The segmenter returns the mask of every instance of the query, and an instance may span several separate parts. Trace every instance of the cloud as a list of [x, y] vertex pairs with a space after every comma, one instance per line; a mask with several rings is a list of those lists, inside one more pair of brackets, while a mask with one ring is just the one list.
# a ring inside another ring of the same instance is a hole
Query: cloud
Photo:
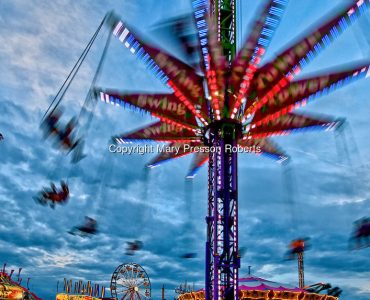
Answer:
[[[111, 274], [119, 264], [135, 260], [147, 270], [153, 285], [153, 298], [159, 297], [162, 284], [166, 284], [166, 297], [173, 297], [175, 287], [186, 280], [201, 289], [204, 281], [204, 242], [206, 238], [207, 184], [207, 167], [203, 168], [190, 186], [184, 179], [191, 157], [182, 158], [145, 173], [144, 166], [152, 157], [139, 155], [123, 156], [110, 154], [106, 146], [112, 135], [130, 131], [154, 121], [151, 117], [98, 102], [86, 141], [87, 156], [78, 166], [72, 166], [67, 157], [41, 138], [39, 123], [44, 112], [108, 8], [116, 8], [125, 21], [136, 26], [145, 35], [154, 15], [160, 18], [188, 9], [186, 0], [174, 6], [173, 1], [162, 1], [159, 5], [154, 1], [86, 1], [6, 0], [0, 2], [0, 63], [3, 71], [0, 75], [0, 131], [6, 138], [0, 142], [0, 212], [3, 220], [0, 226], [0, 256], [13, 270], [23, 266], [23, 277], [31, 277], [31, 289], [42, 297], [49, 299], [55, 296], [57, 280], [61, 284], [65, 277], [102, 282], [108, 287]], [[343, 116], [347, 119], [353, 132], [348, 129], [343, 134], [319, 133], [292, 136], [274, 139], [293, 157], [292, 173], [289, 178], [286, 169], [265, 158], [245, 155], [239, 155], [239, 198], [240, 246], [246, 248], [240, 273], [246, 275], [248, 265], [252, 265], [252, 274], [281, 282], [297, 285], [296, 263], [283, 261], [289, 240], [302, 235], [311, 237], [312, 248], [305, 255], [306, 279], [308, 283], [327, 281], [344, 289], [344, 296], [358, 300], [367, 299], [370, 293], [367, 282], [369, 265], [366, 252], [348, 252], [347, 247], [353, 221], [363, 216], [369, 206], [368, 177], [369, 167], [368, 110], [367, 95], [369, 82], [363, 81], [336, 92], [307, 107], [307, 111]], [[167, 91], [145, 68], [113, 39], [99, 85], [133, 91]], [[96, 46], [63, 100], [66, 113], [65, 121], [80, 110], [94, 72], [101, 48]], [[297, 33], [292, 24], [298, 20], [301, 26], [308, 25], [332, 6], [328, 1], [319, 5], [312, 1], [305, 4], [313, 12], [309, 16], [294, 3], [289, 7], [282, 27], [270, 49], [273, 55], [284, 42], [286, 37]], [[71, 189], [71, 198], [68, 204], [54, 209], [39, 206], [31, 199], [41, 188], [67, 178]], [[315, 71], [325, 64], [338, 64], [363, 55], [354, 38], [355, 31], [349, 31], [339, 42], [339, 47], [332, 46], [311, 71]], [[99, 223], [99, 234], [91, 238], [82, 238], [66, 233], [74, 226], [81, 224], [85, 215], [95, 216]], [[125, 255], [126, 243], [137, 239], [143, 240], [143, 249], [133, 257]], [[181, 259], [182, 255], [190, 252], [198, 253], [195, 259]], [[347, 154], [343, 142], [347, 141]]]

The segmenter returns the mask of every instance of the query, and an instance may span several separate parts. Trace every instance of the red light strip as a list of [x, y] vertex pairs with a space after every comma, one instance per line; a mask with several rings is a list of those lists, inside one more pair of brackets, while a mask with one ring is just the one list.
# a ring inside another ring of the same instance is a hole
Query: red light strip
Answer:
[[[288, 85], [301, 70], [300, 66], [296, 66], [291, 73], [290, 73], [285, 77], [284, 77], [275, 84], [266, 95], [259, 100], [254, 103], [245, 111], [244, 116], [242, 122], [245, 122], [246, 119], [250, 117], [250, 116], [264, 105], [271, 99], [283, 88]], [[273, 119], [276, 118], [275, 116]]]
[[207, 72], [207, 82], [210, 92], [211, 99], [211, 103], [213, 110], [215, 114], [216, 120], [221, 120], [220, 111], [219, 92], [217, 84], [216, 72], [214, 70], [210, 70], [208, 71]]
[[202, 123], [206, 126], [208, 125], [208, 122], [206, 120], [207, 117], [200, 111], [197, 110], [192, 102], [189, 101], [184, 95], [176, 86], [170, 79], [168, 82], [168, 84], [174, 91], [175, 96], [182, 102], [183, 102], [186, 107], [196, 116], [200, 119]]
[[231, 108], [231, 113], [230, 118], [234, 119], [239, 109], [243, 102], [243, 99], [250, 86], [250, 83], [257, 69], [257, 65], [261, 62], [261, 58], [265, 52], [265, 49], [261, 48], [259, 48], [257, 52], [256, 56], [253, 61], [250, 62], [247, 68], [238, 92], [237, 100], [235, 101], [233, 106]]
[[137, 138], [127, 139], [123, 137], [122, 138], [116, 137], [115, 139], [117, 143], [122, 144], [133, 143], [131, 142], [138, 141], [146, 141], [165, 142], [170, 142], [168, 143], [175, 142], [189, 143], [192, 142], [201, 142], [201, 140], [200, 139], [188, 138], [177, 138], [175, 137], [170, 139], [154, 138], [156, 139], [151, 138], [143, 139]]
[[196, 132], [195, 131], [197, 130], [196, 127], [192, 127], [188, 125], [182, 123], [170, 118], [163, 116], [159, 114], [153, 113], [151, 113], [151, 115], [158, 118], [162, 121], [168, 124], [170, 124], [175, 125], [184, 129], [188, 129], [188, 130]]
[[273, 136], [285, 136], [295, 132], [295, 131], [306, 130], [314, 130], [318, 128], [319, 127], [323, 127], [323, 128], [327, 127], [324, 131], [329, 131], [335, 129], [338, 124], [340, 124], [340, 122], [335, 121], [337, 122], [332, 122], [324, 124], [318, 125], [314, 125], [289, 129], [287, 129], [276, 131], [262, 133], [254, 134], [247, 135], [243, 137], [243, 140], [252, 139], [258, 139], [265, 138]]

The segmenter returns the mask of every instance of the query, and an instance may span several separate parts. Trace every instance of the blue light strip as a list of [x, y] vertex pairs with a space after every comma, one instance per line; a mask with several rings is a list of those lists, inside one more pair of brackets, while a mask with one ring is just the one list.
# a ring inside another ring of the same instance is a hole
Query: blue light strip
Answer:
[[370, 66], [366, 66], [360, 70], [355, 71], [350, 75], [342, 79], [319, 91], [302, 100], [297, 102], [298, 104], [302, 105], [302, 103], [307, 103], [312, 101], [318, 98], [326, 95], [344, 86], [360, 79], [365, 78], [370, 76]]
[[262, 154], [260, 155], [265, 156], [267, 157], [277, 161], [279, 163], [281, 163], [289, 159], [289, 157], [285, 155], [276, 154], [265, 152], [260, 153]]
[[130, 51], [133, 54], [140, 60], [143, 62], [146, 67], [150, 71], [163, 83], [168, 85], [169, 78], [163, 71], [155, 62], [148, 53], [147, 53], [142, 45], [129, 30], [123, 23], [122, 21], [119, 21], [114, 28], [113, 35], [117, 37]]
[[[314, 125], [312, 125], [308, 126], [299, 128], [295, 128], [284, 130], [281, 132], [288, 133], [295, 133], [305, 131], [320, 131], [325, 130], [323, 131], [333, 130], [341, 123], [338, 121], [334, 121], [326, 124]], [[278, 133], [277, 135], [279, 135]]]
[[200, 45], [201, 47], [201, 51], [203, 58], [205, 69], [207, 71], [209, 70], [208, 53], [209, 53], [208, 44], [208, 25], [206, 20], [208, 8], [207, 6], [208, 2], [207, 0], [193, 0], [192, 3], [196, 25], [198, 33]]
[[[287, 78], [290, 78], [290, 81], [294, 79], [295, 75], [297, 74], [311, 61], [337, 38], [351, 25], [363, 14], [370, 5], [370, 0], [358, 0], [355, 5], [354, 5], [344, 13], [337, 23], [337, 24], [330, 28], [326, 34], [322, 38], [322, 39], [313, 46], [313, 50], [311, 50], [297, 63], [286, 75]], [[327, 92], [325, 90], [325, 95]]]
[[[166, 163], [174, 159], [176, 159], [182, 157], [182, 156], [178, 157], [170, 157], [157, 162], [149, 163], [146, 165], [147, 167], [152, 168], [159, 166], [164, 163]], [[192, 153], [187, 153], [190, 154]]]
[[304, 58], [299, 61], [298, 65], [295, 66], [291, 69], [293, 70], [299, 66], [302, 68], [306, 66], [308, 62], [312, 61], [316, 56], [332, 43], [351, 25], [363, 14], [364, 14], [369, 6], [370, 0], [360, 0], [347, 11], [342, 16], [339, 20], [336, 25], [329, 29], [327, 33], [322, 37], [320, 41], [313, 46], [313, 50], [309, 51]]
[[286, 6], [289, 0], [274, 0], [271, 5], [269, 9], [268, 15], [267, 15], [262, 29], [252, 56], [251, 63], [253, 64], [257, 55], [259, 49], [262, 48], [266, 50], [270, 43], [274, 33], [280, 22]]
[[186, 176], [186, 178], [189, 179], [196, 177], [195, 176], [201, 168], [202, 166], [194, 168], [191, 172], [189, 172]]
[[124, 101], [124, 100], [102, 92], [100, 92], [100, 99], [101, 101], [112, 105], [119, 106], [124, 108], [128, 108], [133, 111], [151, 115], [152, 114], [148, 111], [140, 107]]
[[194, 168], [193, 170], [189, 171], [187, 175], [186, 174], [186, 178], [191, 179], [189, 178], [194, 178], [197, 174], [199, 170], [203, 167], [204, 164], [201, 164], [203, 165]]
[[[343, 120], [336, 120], [334, 121], [328, 121], [327, 123], [314, 125], [310, 125], [303, 127], [295, 128], [280, 130], [273, 131], [262, 133], [260, 134], [266, 137], [277, 136], [300, 132], [305, 131], [323, 131], [321, 130], [328, 131], [335, 130], [337, 127], [343, 124]], [[256, 135], [259, 139], [260, 138], [257, 133]]]

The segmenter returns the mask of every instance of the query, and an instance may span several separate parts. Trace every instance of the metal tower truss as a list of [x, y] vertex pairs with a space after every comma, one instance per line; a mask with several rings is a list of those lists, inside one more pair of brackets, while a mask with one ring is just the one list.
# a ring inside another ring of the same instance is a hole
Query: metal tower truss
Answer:
[[213, 123], [205, 132], [206, 134], [205, 140], [208, 145], [217, 148], [209, 156], [209, 190], [207, 226], [206, 261], [207, 261], [206, 280], [206, 299], [237, 299], [238, 295], [238, 269], [240, 266], [240, 259], [238, 255], [238, 214], [237, 191], [237, 153], [233, 151], [238, 145], [237, 140], [241, 135], [241, 126], [236, 122], [221, 121]]
[[217, 21], [217, 25], [218, 41], [220, 41], [223, 50], [223, 54], [226, 58], [228, 62], [231, 62], [236, 52], [236, 21], [235, 0], [211, 0], [210, 6], [210, 10], [211, 14]]

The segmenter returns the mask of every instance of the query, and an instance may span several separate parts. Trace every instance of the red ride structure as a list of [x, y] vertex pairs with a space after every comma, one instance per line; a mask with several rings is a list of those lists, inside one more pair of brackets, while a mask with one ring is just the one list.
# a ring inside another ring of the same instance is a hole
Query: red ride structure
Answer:
[[368, 64], [337, 72], [295, 81], [296, 76], [323, 50], [340, 36], [369, 6], [369, 0], [360, 0], [351, 4], [334, 17], [282, 52], [272, 61], [261, 66], [261, 60], [280, 21], [288, 0], [269, 0], [246, 41], [236, 53], [236, 23], [235, 0], [193, 0], [194, 18], [198, 36], [201, 61], [201, 74], [177, 58], [144, 42], [122, 20], [111, 18], [113, 35], [133, 54], [137, 56], [155, 76], [165, 84], [172, 92], [168, 94], [129, 94], [107, 89], [95, 89], [102, 101], [120, 106], [126, 105], [148, 112], [159, 120], [143, 129], [114, 137], [114, 143], [121, 144], [137, 141], [148, 141], [167, 142], [166, 151], [158, 154], [147, 166], [154, 167], [168, 160], [194, 153], [194, 159], [187, 177], [193, 177], [199, 168], [208, 161], [208, 187], [209, 191], [208, 202], [205, 282], [206, 300], [238, 299], [238, 271], [240, 264], [238, 241], [238, 209], [237, 160], [239, 151], [266, 155], [281, 163], [289, 158], [269, 138], [309, 130], [333, 130], [342, 124], [343, 120], [332, 118], [319, 118], [292, 112], [298, 108], [356, 80], [370, 75]]

